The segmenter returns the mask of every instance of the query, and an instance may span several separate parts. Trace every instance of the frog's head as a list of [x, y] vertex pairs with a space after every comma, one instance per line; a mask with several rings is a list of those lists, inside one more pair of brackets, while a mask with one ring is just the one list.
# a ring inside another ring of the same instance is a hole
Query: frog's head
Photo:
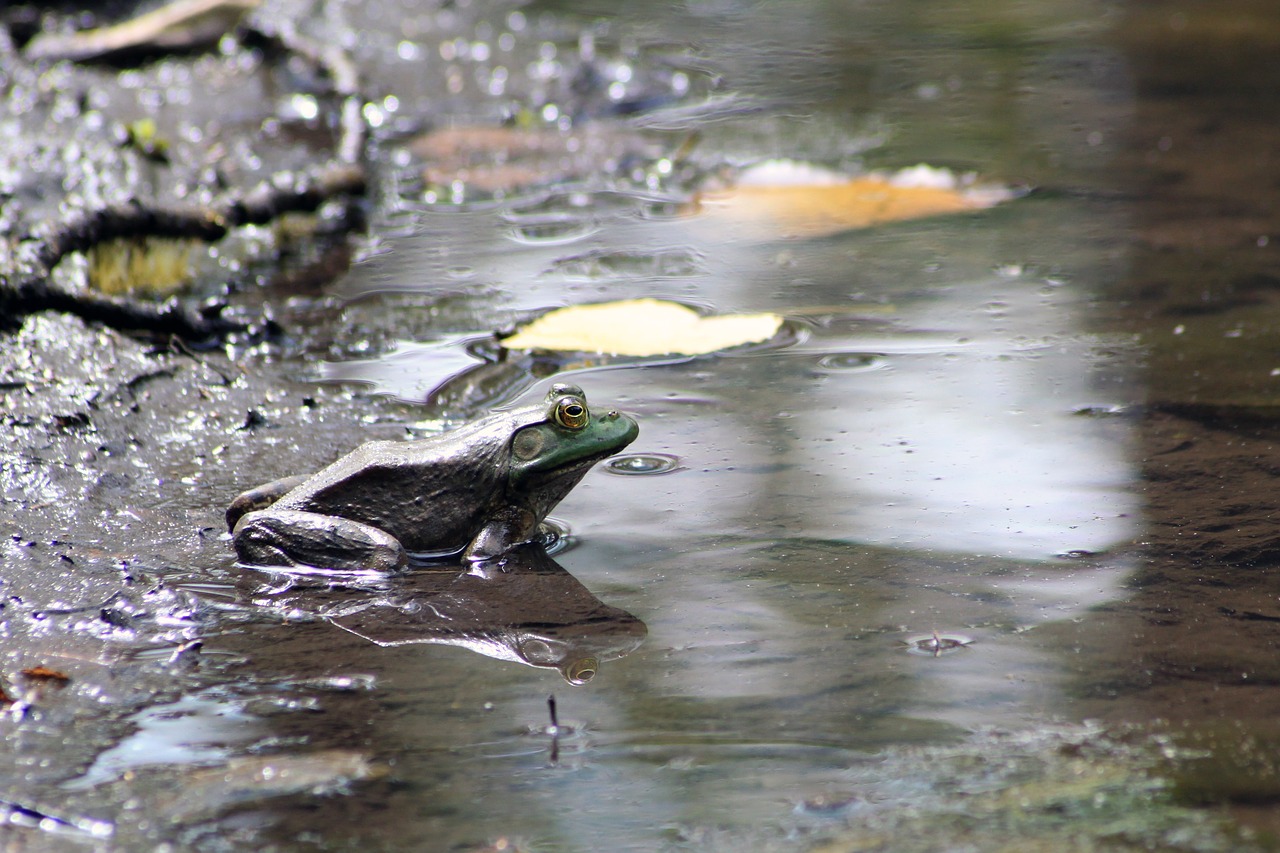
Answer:
[[634, 419], [618, 412], [592, 413], [582, 389], [575, 385], [555, 384], [546, 396], [541, 417], [515, 431], [511, 440], [509, 483], [514, 491], [534, 499], [544, 514], [575, 486], [593, 464], [622, 450], [637, 437], [639, 427]]

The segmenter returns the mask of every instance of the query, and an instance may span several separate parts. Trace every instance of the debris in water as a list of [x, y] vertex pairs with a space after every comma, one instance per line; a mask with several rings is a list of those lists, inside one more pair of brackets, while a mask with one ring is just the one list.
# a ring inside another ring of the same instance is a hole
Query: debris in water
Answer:
[[365, 754], [353, 750], [331, 749], [303, 755], [246, 756], [234, 758], [219, 766], [193, 769], [182, 777], [181, 784], [157, 803], [160, 812], [170, 819], [185, 823], [207, 818], [231, 807], [304, 792], [315, 794], [340, 791], [352, 783], [386, 775], [386, 767], [371, 761]]
[[21, 674], [26, 678], [39, 681], [55, 682], [60, 684], [64, 684], [70, 682], [70, 677], [60, 671], [39, 664], [38, 666], [21, 670]]
[[66, 59], [77, 61], [100, 59], [123, 53], [148, 51], [155, 52], [189, 50], [213, 44], [237, 27], [246, 14], [259, 5], [260, 0], [178, 0], [172, 3], [118, 24], [69, 34], [47, 33], [34, 38], [25, 50], [28, 59]]
[[131, 237], [97, 244], [88, 251], [88, 281], [95, 290], [108, 295], [118, 295], [141, 292], [157, 295], [168, 295], [178, 290], [188, 283], [192, 277], [191, 257], [197, 245], [194, 240], [153, 237]]
[[966, 648], [974, 642], [973, 638], [959, 634], [941, 634], [935, 630], [927, 635], [915, 635], [904, 638], [901, 642], [906, 645], [908, 653], [922, 656], [939, 657]]
[[561, 730], [559, 726], [557, 713], [556, 702], [554, 695], [549, 695], [547, 700], [550, 720], [550, 724], [546, 730], [551, 739], [549, 762], [553, 766], [558, 764], [559, 756], [559, 736]]

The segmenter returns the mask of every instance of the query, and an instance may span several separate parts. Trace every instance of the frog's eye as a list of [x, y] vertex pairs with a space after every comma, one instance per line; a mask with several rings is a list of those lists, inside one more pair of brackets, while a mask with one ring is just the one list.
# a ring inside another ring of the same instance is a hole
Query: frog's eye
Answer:
[[574, 397], [563, 397], [556, 402], [553, 412], [553, 419], [559, 425], [568, 429], [577, 430], [584, 428], [589, 420], [588, 408], [582, 399]]

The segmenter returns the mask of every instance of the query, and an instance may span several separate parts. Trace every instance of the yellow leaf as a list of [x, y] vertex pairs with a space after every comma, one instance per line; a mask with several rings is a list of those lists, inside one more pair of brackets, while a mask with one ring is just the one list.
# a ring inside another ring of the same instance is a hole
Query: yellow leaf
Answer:
[[97, 244], [88, 251], [88, 282], [95, 289], [110, 296], [142, 292], [157, 296], [164, 296], [177, 291], [188, 283], [192, 276], [192, 256], [197, 244], [189, 240], [161, 238], [126, 238]]
[[891, 174], [877, 173], [853, 177], [790, 161], [772, 161], [743, 172], [735, 186], [724, 193], [706, 196], [699, 201], [701, 209], [711, 220], [747, 230], [750, 235], [774, 238], [812, 238], [894, 221], [981, 209], [1011, 198], [1013, 193], [1000, 187], [976, 187], [946, 170], [920, 166]]
[[778, 333], [784, 320], [778, 315], [769, 313], [736, 315], [702, 316], [689, 307], [673, 302], [647, 298], [567, 307], [552, 311], [536, 319], [500, 342], [506, 349], [534, 349], [636, 356], [705, 354], [745, 344], [767, 341]]

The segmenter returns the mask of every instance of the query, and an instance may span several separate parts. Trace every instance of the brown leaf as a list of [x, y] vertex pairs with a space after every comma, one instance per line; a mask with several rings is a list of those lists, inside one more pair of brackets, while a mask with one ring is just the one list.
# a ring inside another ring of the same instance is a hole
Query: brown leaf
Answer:
[[805, 164], [788, 161], [771, 161], [745, 171], [734, 186], [721, 193], [708, 193], [699, 199], [698, 211], [709, 219], [763, 238], [813, 238], [884, 223], [982, 209], [1012, 198], [1015, 193], [1002, 187], [982, 187], [942, 169], [920, 166], [890, 174], [876, 173], [859, 176], [846, 176]]
[[70, 681], [70, 677], [63, 673], [43, 665], [40, 665], [35, 667], [21, 670], [21, 674], [25, 677], [34, 680], [52, 681], [62, 683], [66, 683]]

